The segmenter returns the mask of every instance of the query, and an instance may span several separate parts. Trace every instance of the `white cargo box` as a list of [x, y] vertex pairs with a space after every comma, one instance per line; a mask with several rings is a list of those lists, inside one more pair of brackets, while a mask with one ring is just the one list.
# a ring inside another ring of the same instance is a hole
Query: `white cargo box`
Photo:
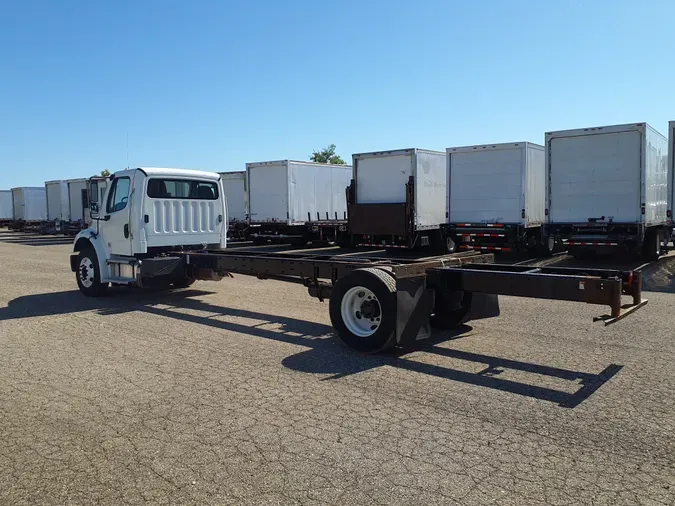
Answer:
[[598, 223], [639, 223], [649, 226], [667, 223], [668, 191], [669, 178], [667, 158], [668, 140], [645, 123], [620, 125], [553, 132], [546, 133], [546, 164], [549, 187], [547, 196], [548, 222], [554, 224], [584, 224], [592, 220]]
[[246, 171], [238, 171], [234, 172], [220, 172], [223, 190], [227, 203], [227, 215], [229, 221], [244, 221], [247, 213], [247, 204], [248, 198], [246, 189]]
[[13, 211], [12, 190], [0, 190], [0, 220], [13, 220]]
[[446, 153], [414, 148], [389, 151], [353, 154], [353, 178], [355, 182], [355, 204], [386, 204], [406, 202], [406, 185], [412, 176], [414, 183], [414, 223], [417, 230], [437, 228], [446, 221], [447, 203], [446, 195], [447, 181]]
[[70, 217], [68, 195], [68, 183], [64, 180], [45, 181], [46, 199], [46, 210], [47, 214], [46, 219], [52, 221], [69, 221]]
[[251, 222], [282, 222], [290, 225], [316, 221], [346, 220], [346, 189], [349, 185], [352, 175], [352, 168], [348, 165], [336, 165], [297, 161], [286, 160], [247, 164], [248, 192], [248, 201]]
[[89, 206], [87, 194], [87, 179], [82, 178], [78, 179], [72, 179], [67, 181], [68, 189], [69, 211], [69, 218], [71, 222], [85, 221], [85, 217]]
[[448, 192], [448, 223], [486, 224], [493, 223], [515, 224], [527, 227], [541, 225], [545, 220], [545, 155], [543, 146], [527, 142], [520, 142], [447, 148]]
[[46, 189], [43, 187], [18, 187], [12, 189], [14, 220], [21, 220], [29, 222], [42, 221], [46, 220], [47, 211], [46, 208]]

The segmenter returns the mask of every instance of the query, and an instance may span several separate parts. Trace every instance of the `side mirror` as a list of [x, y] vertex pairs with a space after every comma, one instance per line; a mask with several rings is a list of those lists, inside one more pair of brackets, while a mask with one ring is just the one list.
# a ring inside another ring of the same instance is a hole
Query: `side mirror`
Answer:
[[90, 205], [90, 210], [92, 214], [98, 214], [99, 210], [98, 203], [94, 202], [93, 201]]

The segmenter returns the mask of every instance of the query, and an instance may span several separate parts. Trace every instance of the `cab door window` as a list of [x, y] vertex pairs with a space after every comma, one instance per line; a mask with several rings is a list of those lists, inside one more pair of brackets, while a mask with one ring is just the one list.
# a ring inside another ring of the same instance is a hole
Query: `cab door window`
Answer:
[[111, 189], [110, 189], [106, 207], [107, 213], [114, 213], [122, 210], [127, 206], [130, 187], [130, 177], [122, 177], [114, 180]]

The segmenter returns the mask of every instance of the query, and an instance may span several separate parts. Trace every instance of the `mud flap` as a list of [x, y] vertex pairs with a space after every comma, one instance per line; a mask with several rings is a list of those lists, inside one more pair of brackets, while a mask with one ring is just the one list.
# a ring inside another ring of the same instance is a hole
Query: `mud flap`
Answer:
[[494, 294], [477, 293], [473, 292], [471, 295], [471, 306], [467, 321], [496, 317], [500, 315], [498, 296]]
[[406, 346], [417, 340], [425, 339], [431, 336], [430, 317], [434, 304], [434, 291], [426, 287], [425, 276], [415, 278], [396, 279], [397, 314], [396, 327], [396, 341], [399, 346]]

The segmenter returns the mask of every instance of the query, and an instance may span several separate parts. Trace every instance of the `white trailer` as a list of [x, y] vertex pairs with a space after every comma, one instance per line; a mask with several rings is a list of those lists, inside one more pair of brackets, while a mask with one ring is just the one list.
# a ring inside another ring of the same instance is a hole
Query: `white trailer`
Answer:
[[597, 252], [618, 248], [633, 253], [642, 253], [649, 259], [657, 258], [662, 250], [662, 245], [670, 240], [668, 209], [668, 188], [671, 177], [667, 160], [668, 140], [644, 122], [629, 124], [552, 132], [546, 133], [546, 165], [549, 184], [547, 196], [547, 228], [550, 234], [558, 235], [567, 240], [568, 248], [572, 254], [583, 253], [591, 249]]
[[234, 171], [232, 172], [220, 172], [223, 189], [227, 205], [229, 223], [228, 226], [228, 236], [231, 238], [245, 238], [248, 226], [247, 214], [248, 216], [248, 205], [247, 182], [246, 171]]
[[433, 246], [445, 250], [445, 246], [441, 242], [440, 225], [446, 222], [447, 205], [446, 190], [447, 184], [446, 153], [415, 148], [387, 151], [353, 154], [353, 178], [348, 194], [350, 245], [413, 249], [419, 247]]
[[88, 183], [86, 178], [80, 178], [76, 179], [71, 179], [67, 181], [68, 191], [69, 213], [69, 218], [68, 229], [72, 232], [77, 232], [85, 227], [86, 223], [85, 218], [88, 212], [89, 208]]
[[5, 226], [9, 224], [13, 219], [13, 207], [12, 190], [0, 190], [0, 226]]
[[235, 221], [245, 221], [247, 213], [246, 171], [235, 171], [233, 172], [223, 172], [219, 173], [221, 177], [224, 194], [227, 200], [228, 214], [228, 218], [230, 222]]
[[44, 222], [47, 218], [46, 195], [46, 191], [45, 187], [17, 187], [12, 189], [13, 211], [13, 218], [15, 228], [22, 228], [26, 224], [34, 224]]
[[455, 245], [464, 250], [513, 251], [527, 251], [531, 253], [551, 254], [555, 245], [554, 237], [547, 237], [544, 229], [546, 181], [544, 146], [528, 142], [516, 142], [447, 148], [448, 197], [448, 219], [443, 228], [449, 250], [453, 250]]
[[64, 180], [54, 180], [45, 182], [46, 206], [46, 213], [47, 227], [50, 231], [55, 232], [61, 231], [64, 224], [70, 221], [69, 203], [68, 196], [68, 183]]
[[278, 161], [247, 163], [248, 194], [249, 216], [251, 236], [255, 242], [261, 243], [270, 240], [279, 240], [302, 246], [309, 241], [336, 241], [340, 233], [346, 231], [347, 210], [346, 199], [346, 190], [349, 185], [352, 173], [351, 166], [288, 160]]

